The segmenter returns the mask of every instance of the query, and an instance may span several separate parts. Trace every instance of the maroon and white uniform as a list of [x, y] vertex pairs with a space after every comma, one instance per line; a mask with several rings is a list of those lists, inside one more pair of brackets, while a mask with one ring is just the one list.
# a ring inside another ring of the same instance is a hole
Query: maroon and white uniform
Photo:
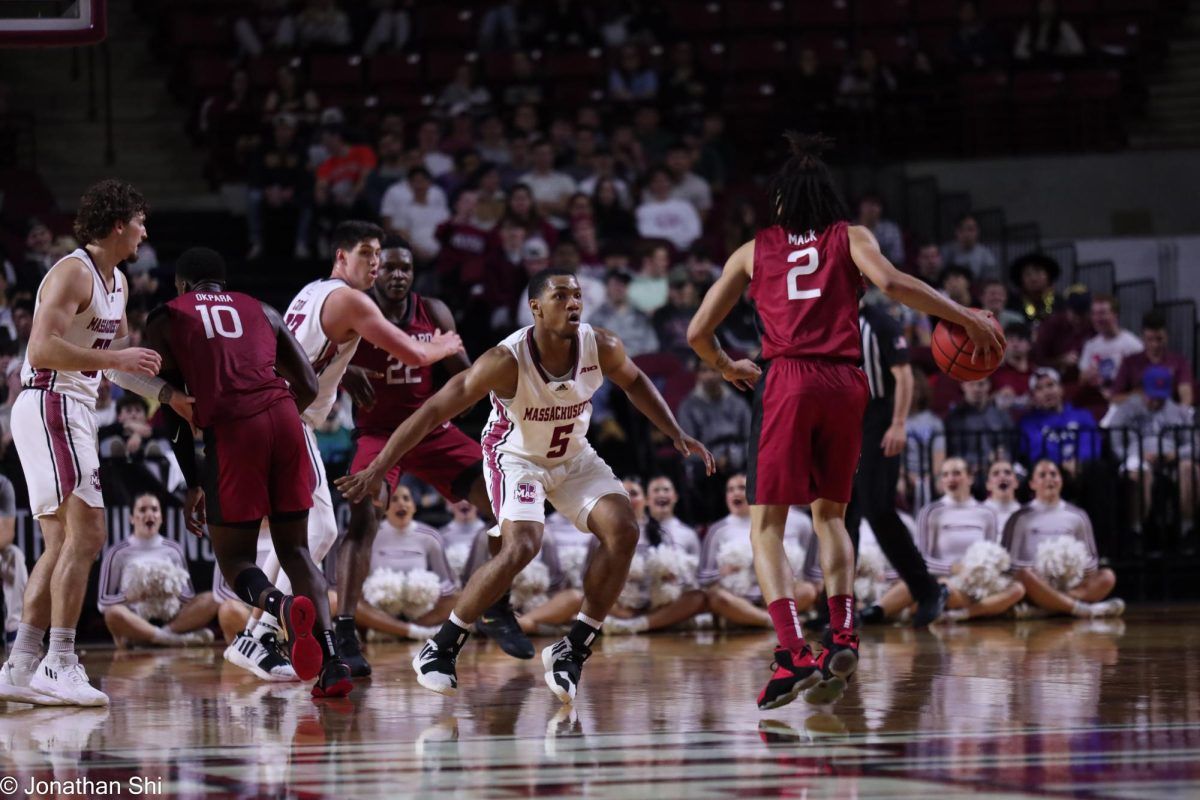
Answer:
[[[363, 340], [350, 363], [384, 376], [370, 381], [376, 397], [372, 408], [356, 408], [356, 452], [350, 469], [352, 473], [363, 470], [381, 452], [392, 432], [427, 401], [435, 392], [432, 366], [407, 366], [385, 351]], [[435, 488], [445, 497], [456, 500], [465, 497], [475, 479], [481, 472], [482, 455], [479, 444], [447, 421], [430, 433], [396, 465], [385, 476], [389, 486], [394, 488], [402, 473], [412, 474]], [[414, 292], [409, 295], [407, 314], [399, 327], [418, 341], [431, 342], [437, 327], [422, 298]]]
[[169, 345], [191, 395], [195, 397], [194, 421], [203, 430], [206, 449], [204, 483], [208, 520], [218, 524], [258, 521], [272, 514], [300, 512], [311, 508], [315, 472], [305, 440], [300, 416], [285, 380], [276, 373], [276, 332], [258, 300], [234, 291], [184, 293], [167, 303]]
[[761, 505], [807, 504], [818, 498], [848, 503], [861, 447], [861, 426], [869, 394], [867, 379], [858, 365], [861, 360], [861, 342], [858, 321], [858, 298], [864, 282], [850, 255], [847, 224], [839, 221], [821, 232], [794, 233], [777, 226], [761, 230], [755, 237], [754, 262], [748, 297], [755, 303], [762, 330], [764, 369], [754, 397], [747, 488], [749, 502]]
[[627, 492], [585, 438], [591, 415], [591, 397], [603, 382], [595, 333], [590, 324], [579, 325], [576, 361], [568, 373], [552, 377], [543, 367], [531, 326], [516, 331], [499, 344], [513, 353], [519, 369], [515, 396], [504, 399], [491, 392], [492, 410], [482, 438], [486, 486], [497, 521], [522, 520], [544, 524], [546, 499], [581, 531], [587, 531], [587, 516], [602, 496]]
[[[102, 509], [97, 432], [94, 409], [101, 377], [99, 372], [34, 369], [26, 356], [21, 371], [23, 390], [16, 398], [11, 415], [11, 430], [28, 486], [31, 512], [36, 517], [51, 515], [73, 493], [89, 506]], [[89, 266], [92, 279], [91, 299], [87, 307], [72, 318], [63, 335], [64, 340], [81, 348], [105, 350], [110, 349], [124, 314], [128, 291], [124, 276], [116, 270], [111, 283], [107, 283], [85, 249], [80, 248], [55, 264], [51, 272], [68, 259], [79, 259]], [[40, 307], [41, 291], [40, 285], [35, 302], [35, 318]]]

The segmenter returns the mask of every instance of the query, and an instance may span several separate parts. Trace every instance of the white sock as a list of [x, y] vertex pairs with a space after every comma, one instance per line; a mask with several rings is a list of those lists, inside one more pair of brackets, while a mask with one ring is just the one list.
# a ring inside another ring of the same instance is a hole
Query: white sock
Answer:
[[577, 620], [584, 622], [587, 625], [597, 630], [601, 629], [604, 621], [599, 621], [589, 617], [581, 612], [577, 616]]
[[465, 630], [470, 630], [471, 626], [471, 623], [464, 622], [456, 613], [452, 611], [449, 617], [449, 621], [456, 626]]
[[264, 612], [254, 628], [252, 634], [253, 638], [260, 639], [265, 635], [269, 633], [273, 634], [278, 638], [281, 633], [281, 628], [278, 623], [278, 620], [273, 616]]
[[1072, 616], [1086, 618], [1094, 616], [1091, 604], [1076, 600], [1071, 612]]
[[19, 626], [10, 654], [10, 658], [20, 657], [31, 660], [40, 658], [42, 651], [42, 645], [47, 630], [22, 622]]
[[178, 642], [181, 636], [168, 628], [164, 627], [156, 627], [154, 636], [152, 638], [153, 642], [159, 644], [172, 644]]
[[49, 649], [47, 655], [57, 657], [74, 655], [76, 629], [72, 627], [50, 627]]

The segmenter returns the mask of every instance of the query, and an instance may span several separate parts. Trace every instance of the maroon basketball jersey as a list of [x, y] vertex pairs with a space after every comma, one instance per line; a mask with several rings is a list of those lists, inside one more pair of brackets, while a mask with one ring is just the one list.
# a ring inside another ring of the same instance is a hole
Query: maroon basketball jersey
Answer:
[[[364, 339], [360, 343], [350, 364], [384, 375], [378, 379], [370, 379], [375, 393], [375, 403], [370, 409], [356, 408], [356, 426], [361, 431], [391, 431], [405, 420], [434, 394], [432, 366], [409, 366], [402, 363], [395, 357]], [[399, 327], [418, 341], [431, 342], [436, 327], [422, 298], [415, 292], [410, 292], [406, 317]]]
[[281, 401], [292, 402], [292, 396], [285, 380], [276, 373], [276, 334], [258, 300], [238, 292], [220, 291], [216, 292], [191, 292], [180, 295], [168, 303], [170, 347], [187, 384], [187, 391], [195, 397], [194, 418], [197, 426], [206, 427], [214, 423], [248, 418]]
[[760, 230], [755, 237], [753, 273], [748, 294], [756, 306], [762, 332], [762, 356], [767, 359], [782, 357], [803, 358], [825, 358], [856, 361], [861, 360], [861, 344], [858, 320], [858, 300], [864, 281], [850, 254], [847, 223], [839, 221], [821, 232], [794, 233], [777, 226]]

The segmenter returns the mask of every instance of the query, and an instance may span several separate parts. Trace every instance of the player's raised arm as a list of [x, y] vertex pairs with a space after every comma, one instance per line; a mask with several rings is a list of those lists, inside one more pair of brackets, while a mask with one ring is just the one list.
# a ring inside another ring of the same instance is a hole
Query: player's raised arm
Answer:
[[701, 306], [691, 320], [687, 333], [688, 343], [701, 359], [722, 373], [723, 377], [740, 389], [750, 389], [761, 374], [761, 369], [749, 359], [733, 360], [722, 348], [716, 336], [716, 330], [737, 303], [749, 284], [752, 274], [754, 242], [750, 241], [741, 246], [730, 256], [720, 277], [704, 296]]
[[865, 227], [854, 225], [847, 228], [852, 259], [859, 270], [891, 299], [929, 315], [961, 325], [966, 331], [975, 346], [972, 362], [993, 353], [1001, 358], [1004, 351], [1004, 338], [991, 324], [991, 312], [967, 308], [943, 295], [924, 282], [895, 268], [882, 253], [873, 234]]
[[298, 409], [302, 414], [317, 396], [319, 389], [317, 376], [305, 353], [276, 310], [263, 302], [262, 306], [264, 313], [276, 334], [276, 370], [288, 383], [296, 399]]
[[672, 441], [677, 450], [685, 456], [696, 455], [704, 459], [707, 475], [715, 472], [715, 461], [710, 452], [698, 441], [682, 430], [667, 403], [654, 385], [641, 369], [629, 358], [619, 337], [610, 331], [600, 328], [594, 328], [601, 372], [623, 390], [635, 407]]
[[335, 291], [327, 299], [322, 314], [323, 319], [351, 320], [350, 328], [363, 338], [392, 355], [405, 364], [415, 366], [426, 366], [437, 362], [463, 349], [460, 337], [453, 331], [437, 331], [430, 342], [419, 341], [387, 320], [378, 307], [365, 293], [351, 289]]
[[422, 440], [437, 426], [458, 415], [494, 390], [502, 396], [511, 397], [516, 394], [517, 364], [512, 352], [503, 347], [493, 347], [468, 369], [455, 375], [419, 409], [395, 430], [380, 453], [364, 470], [336, 481], [337, 486], [349, 502], [356, 502], [368, 497], [377, 497], [384, 477], [389, 469]]
[[141, 347], [118, 350], [87, 349], [68, 342], [64, 336], [74, 317], [91, 302], [92, 280], [89, 267], [77, 258], [68, 258], [48, 273], [40, 289], [40, 299], [34, 319], [28, 347], [28, 359], [32, 368], [65, 371], [97, 371], [111, 369], [146, 375], [156, 375], [161, 364], [159, 356], [151, 350]]

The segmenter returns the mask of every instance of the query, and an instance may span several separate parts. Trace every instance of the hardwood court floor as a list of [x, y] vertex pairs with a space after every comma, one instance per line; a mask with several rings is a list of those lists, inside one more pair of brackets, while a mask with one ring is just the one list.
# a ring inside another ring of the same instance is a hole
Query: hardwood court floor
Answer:
[[1140, 610], [1119, 622], [1044, 621], [965, 626], [926, 632], [873, 628], [864, 635], [861, 679], [835, 708], [817, 709], [802, 702], [764, 714], [752, 702], [767, 674], [769, 635], [700, 633], [608, 638], [587, 665], [575, 712], [560, 707], [543, 682], [540, 662], [513, 661], [488, 643], [473, 639], [459, 662], [460, 694], [448, 700], [419, 688], [408, 665], [416, 644], [373, 646], [376, 677], [345, 700], [312, 702], [300, 685], [265, 685], [222, 661], [219, 650], [85, 653], [87, 668], [113, 700], [109, 709], [42, 709], [0, 704], [0, 793], [23, 797], [32, 779], [63, 783], [35, 786], [34, 796], [172, 796], [193, 798], [400, 797], [441, 794], [473, 798], [526, 796], [611, 798], [740, 797], [867, 798], [1023, 797], [1200, 798], [1200, 635], [1194, 606]]

